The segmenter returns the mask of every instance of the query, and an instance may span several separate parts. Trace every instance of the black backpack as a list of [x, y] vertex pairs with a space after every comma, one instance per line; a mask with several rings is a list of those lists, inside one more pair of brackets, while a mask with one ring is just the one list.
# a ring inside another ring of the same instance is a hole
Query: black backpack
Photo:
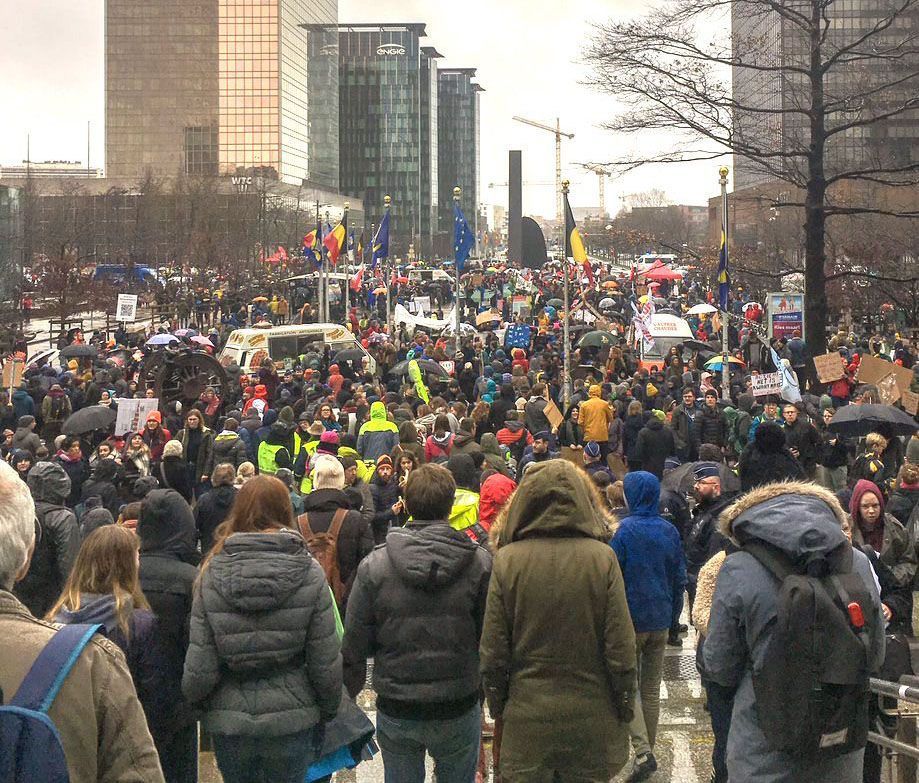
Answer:
[[741, 547], [759, 561], [778, 581], [777, 615], [762, 667], [752, 672], [759, 725], [771, 746], [801, 760], [818, 761], [837, 757], [866, 746], [868, 727], [870, 641], [866, 622], [872, 606], [868, 589], [854, 569], [851, 545], [840, 546], [827, 557], [817, 556], [805, 562], [792, 562], [782, 551], [761, 542], [748, 542]]

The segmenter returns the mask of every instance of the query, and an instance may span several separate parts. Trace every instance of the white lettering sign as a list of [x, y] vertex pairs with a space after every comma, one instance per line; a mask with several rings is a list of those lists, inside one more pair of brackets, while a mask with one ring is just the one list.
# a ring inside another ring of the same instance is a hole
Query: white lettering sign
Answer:
[[382, 56], [404, 56], [406, 53], [404, 46], [396, 43], [390, 43], [386, 44], [383, 44], [378, 47], [376, 51], [377, 55]]
[[115, 320], [122, 322], [134, 322], [136, 319], [138, 295], [129, 294], [119, 294], [117, 300]]
[[752, 383], [752, 392], [754, 396], [764, 396], [772, 394], [779, 394], [782, 390], [782, 372], [754, 375], [751, 377]]

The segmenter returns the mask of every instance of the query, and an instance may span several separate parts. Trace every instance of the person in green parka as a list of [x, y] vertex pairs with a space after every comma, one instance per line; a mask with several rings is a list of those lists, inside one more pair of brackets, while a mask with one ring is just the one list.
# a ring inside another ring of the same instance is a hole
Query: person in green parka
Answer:
[[483, 683], [490, 710], [504, 722], [499, 758], [502, 783], [607, 782], [627, 763], [629, 752], [629, 722], [633, 715], [636, 678], [635, 636], [618, 561], [608, 542], [610, 534], [602, 504], [585, 473], [566, 460], [553, 460], [532, 466], [512, 499], [496, 538], [497, 550], [488, 594], [480, 654]]

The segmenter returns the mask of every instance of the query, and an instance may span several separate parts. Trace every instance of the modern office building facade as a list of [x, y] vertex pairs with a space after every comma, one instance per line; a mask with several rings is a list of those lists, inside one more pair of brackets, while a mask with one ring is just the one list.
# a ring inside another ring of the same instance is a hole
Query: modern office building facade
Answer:
[[426, 32], [423, 24], [367, 24], [344, 25], [339, 26], [340, 119], [339, 128], [341, 189], [349, 192], [362, 193], [365, 212], [371, 218], [382, 214], [384, 195], [391, 195], [391, 254], [404, 257], [413, 249], [416, 254], [430, 252], [436, 228], [438, 180], [438, 138], [436, 74], [438, 53], [419, 42]]
[[11, 305], [15, 305], [18, 291], [18, 282], [21, 278], [21, 249], [22, 227], [19, 189], [0, 185], [0, 311], [6, 310]]
[[[919, 89], [919, 56], [911, 44], [919, 21], [916, 12], [902, 13], [892, 22], [871, 33], [875, 25], [891, 17], [894, 7], [875, 0], [839, 0], [826, 7], [827, 30], [823, 45], [823, 61], [847, 47], [857, 47], [848, 57], [843, 54], [824, 76], [824, 97], [828, 107], [838, 109], [828, 116], [828, 127], [852, 124], [829, 139], [825, 159], [827, 176], [848, 170], [881, 167], [909, 167], [919, 163], [919, 113], [914, 109], [905, 112], [893, 111]], [[734, 103], [751, 108], [735, 114], [733, 131], [737, 143], [770, 153], [808, 150], [810, 91], [805, 79], [810, 57], [810, 44], [800, 26], [783, 17], [764, 3], [732, 5], [732, 42], [734, 56], [755, 67], [733, 67], [732, 88]], [[764, 156], [761, 162], [735, 154], [734, 190], [762, 187], [806, 166], [803, 155], [793, 159]], [[861, 124], [857, 121], [886, 114], [892, 115], [880, 122]], [[885, 56], [884, 47], [898, 54]], [[896, 88], [884, 87], [899, 82]]]
[[106, 177], [140, 179], [148, 172], [160, 176], [228, 176], [255, 173], [295, 186], [305, 183], [338, 191], [337, 109], [337, 0], [106, 0]]
[[478, 225], [480, 174], [480, 95], [484, 88], [473, 81], [476, 71], [473, 67], [453, 69], [441, 69], [438, 75], [438, 106], [439, 114], [438, 127], [440, 191], [439, 196], [441, 230], [447, 232], [452, 244], [453, 212], [453, 189], [458, 185], [462, 190], [461, 205], [468, 222], [478, 238], [480, 229]]

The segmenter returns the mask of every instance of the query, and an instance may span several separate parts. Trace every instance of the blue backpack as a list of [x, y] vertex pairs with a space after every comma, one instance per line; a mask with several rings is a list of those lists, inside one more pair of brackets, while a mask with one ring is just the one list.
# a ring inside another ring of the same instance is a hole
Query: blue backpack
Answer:
[[49, 710], [66, 678], [85, 647], [101, 626], [76, 624], [65, 626], [58, 630], [36, 659], [12, 700], [0, 707], [0, 779], [6, 783], [70, 783], [66, 759], [58, 731], [48, 715]]

